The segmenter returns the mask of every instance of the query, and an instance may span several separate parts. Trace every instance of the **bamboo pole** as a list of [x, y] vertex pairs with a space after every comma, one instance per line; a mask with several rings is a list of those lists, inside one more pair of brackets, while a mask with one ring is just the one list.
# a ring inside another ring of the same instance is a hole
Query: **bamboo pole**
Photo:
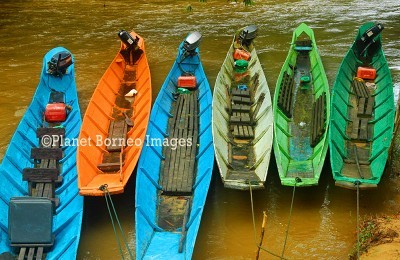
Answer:
[[264, 210], [263, 212], [263, 219], [262, 226], [261, 230], [260, 241], [258, 245], [256, 256], [256, 260], [258, 260], [259, 259], [260, 249], [262, 245], [265, 229], [267, 218], [266, 212]]

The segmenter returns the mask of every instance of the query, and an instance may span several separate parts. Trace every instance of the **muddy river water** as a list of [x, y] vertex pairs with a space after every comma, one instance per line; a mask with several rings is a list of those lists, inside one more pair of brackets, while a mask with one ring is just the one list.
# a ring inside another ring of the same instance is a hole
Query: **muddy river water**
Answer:
[[[43, 56], [49, 49], [60, 45], [69, 49], [75, 56], [76, 78], [82, 112], [84, 111], [98, 81], [119, 49], [118, 29], [134, 30], [144, 37], [152, 76], [154, 99], [175, 58], [178, 45], [188, 32], [195, 30], [202, 32], [201, 57], [211, 88], [231, 42], [231, 35], [238, 28], [253, 23], [259, 26], [259, 35], [255, 43], [272, 93], [274, 92], [276, 80], [287, 53], [293, 29], [303, 21], [314, 29], [318, 46], [331, 87], [337, 70], [344, 55], [354, 38], [358, 26], [367, 21], [379, 21], [387, 27], [383, 32], [383, 45], [395, 83], [400, 83], [400, 2], [396, 0], [370, 1], [322, 0], [286, 1], [255, 0], [254, 6], [246, 7], [241, 3], [228, 2], [224, 0], [209, 0], [204, 3], [194, 0], [165, 0], [103, 1], [86, 0], [57, 1], [1, 0], [0, 8], [0, 159], [4, 154], [8, 143], [34, 92], [39, 79]], [[356, 223], [356, 192], [335, 187], [327, 158], [318, 187], [297, 189], [285, 255], [288, 259], [345, 259], [354, 244]], [[215, 168], [194, 252], [193, 259], [249, 259], [255, 256], [255, 245], [249, 192], [244, 192], [224, 189]], [[279, 254], [282, 250], [290, 207], [292, 189], [281, 186], [273, 156], [264, 190], [254, 192], [254, 210], [258, 239], [263, 210], [268, 214], [264, 244], [267, 249]], [[85, 198], [85, 210], [81, 240], [78, 255], [78, 259], [118, 259], [118, 251], [104, 198]], [[400, 180], [387, 172], [377, 190], [362, 192], [360, 198], [360, 212], [362, 216], [395, 212], [400, 210]], [[113, 197], [131, 249], [135, 248], [134, 211], [135, 178], [131, 178], [125, 194]], [[261, 259], [274, 259], [269, 254], [261, 253]], [[185, 11], [190, 4], [192, 12]]]

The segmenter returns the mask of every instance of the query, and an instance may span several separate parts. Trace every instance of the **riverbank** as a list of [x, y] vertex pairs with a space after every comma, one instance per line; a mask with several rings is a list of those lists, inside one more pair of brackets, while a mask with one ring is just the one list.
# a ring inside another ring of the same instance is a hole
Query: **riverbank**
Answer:
[[[386, 260], [395, 259], [400, 259], [400, 213], [397, 214], [392, 216], [370, 217], [361, 222], [360, 229], [360, 249], [361, 259], [367, 260], [378, 259], [384, 256]], [[350, 256], [350, 259], [357, 259], [357, 255], [356, 246]]]

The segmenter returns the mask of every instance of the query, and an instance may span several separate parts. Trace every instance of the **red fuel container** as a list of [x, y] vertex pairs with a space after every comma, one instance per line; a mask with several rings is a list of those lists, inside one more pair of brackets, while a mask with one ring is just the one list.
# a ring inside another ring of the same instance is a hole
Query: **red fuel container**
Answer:
[[376, 78], [376, 70], [374, 68], [362, 67], [358, 67], [357, 73], [357, 77], [359, 78], [373, 80]]
[[180, 76], [178, 79], [178, 87], [185, 88], [193, 89], [196, 88], [196, 77], [194, 76]]
[[45, 121], [48, 122], [63, 122], [66, 120], [67, 112], [66, 105], [63, 103], [49, 103], [51, 104], [47, 104], [44, 115], [45, 115]]
[[250, 53], [244, 50], [240, 49], [235, 49], [235, 51], [233, 55], [234, 59], [237, 60], [243, 59], [244, 60], [249, 61], [251, 57]]

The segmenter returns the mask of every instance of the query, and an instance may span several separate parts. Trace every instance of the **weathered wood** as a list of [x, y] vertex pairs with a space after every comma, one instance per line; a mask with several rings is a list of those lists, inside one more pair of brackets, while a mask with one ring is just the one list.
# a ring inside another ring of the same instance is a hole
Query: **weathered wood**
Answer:
[[[97, 166], [99, 170], [103, 171], [104, 172], [115, 172], [120, 170], [121, 166], [119, 160], [118, 162], [108, 163], [102, 163]], [[123, 167], [124, 163], [124, 161], [122, 164]]]
[[25, 258], [26, 251], [26, 247], [21, 247], [20, 250], [18, 258], [18, 260], [24, 260]]
[[51, 136], [65, 136], [65, 128], [61, 128], [45, 127], [38, 127], [36, 131], [36, 136], [39, 138], [41, 138], [46, 135]]
[[36, 260], [40, 260], [43, 259], [43, 247], [38, 247], [37, 250], [36, 256]]
[[27, 260], [33, 260], [34, 255], [35, 251], [35, 249], [36, 248], [33, 247], [29, 248], [29, 249], [27, 257]]
[[233, 113], [234, 112], [245, 112], [249, 113], [250, 111], [250, 107], [249, 105], [239, 104], [233, 104], [231, 109]]
[[128, 126], [125, 119], [120, 119], [122, 120], [115, 120], [111, 121], [109, 128], [109, 137], [112, 141], [110, 145], [106, 147], [107, 151], [112, 152], [116, 152], [121, 151], [121, 147], [126, 145], [126, 137]]
[[365, 111], [365, 103], [366, 99], [364, 98], [359, 98], [358, 101], [358, 110], [357, 114], [358, 116], [363, 115], [364, 115]]
[[231, 91], [231, 95], [234, 96], [249, 97], [250, 97], [250, 91], [248, 90], [242, 90], [234, 88]]
[[372, 117], [373, 110], [375, 101], [375, 97], [374, 96], [370, 96], [367, 100], [367, 104], [365, 112], [366, 117], [367, 116]]
[[252, 103], [250, 98], [245, 97], [233, 96], [232, 99], [233, 103], [236, 104], [245, 104], [250, 105]]
[[173, 116], [169, 121], [169, 125], [170, 133], [169, 140], [171, 145], [171, 140], [185, 140], [185, 143], [190, 137], [192, 140], [192, 146], [179, 145], [178, 142], [176, 147], [164, 147], [165, 162], [162, 170], [161, 185], [165, 194], [182, 194], [191, 193], [196, 171], [195, 170], [195, 158], [197, 146], [198, 130], [198, 110], [197, 91], [192, 93], [178, 96], [175, 105], [172, 110], [174, 111]]
[[23, 170], [23, 180], [33, 182], [50, 182], [58, 180], [59, 174], [59, 170], [56, 168], [26, 168], [24, 169]]
[[60, 148], [50, 148], [44, 147], [46, 148], [32, 148], [31, 151], [31, 158], [37, 160], [43, 159], [58, 160], [62, 159], [63, 155], [62, 149]]
[[368, 123], [369, 119], [367, 118], [363, 118], [359, 121], [361, 121], [360, 125], [360, 129], [359, 138], [357, 139], [367, 141], [368, 139]]
[[358, 139], [360, 124], [360, 118], [357, 117], [352, 120], [352, 131], [350, 137], [352, 139]]

